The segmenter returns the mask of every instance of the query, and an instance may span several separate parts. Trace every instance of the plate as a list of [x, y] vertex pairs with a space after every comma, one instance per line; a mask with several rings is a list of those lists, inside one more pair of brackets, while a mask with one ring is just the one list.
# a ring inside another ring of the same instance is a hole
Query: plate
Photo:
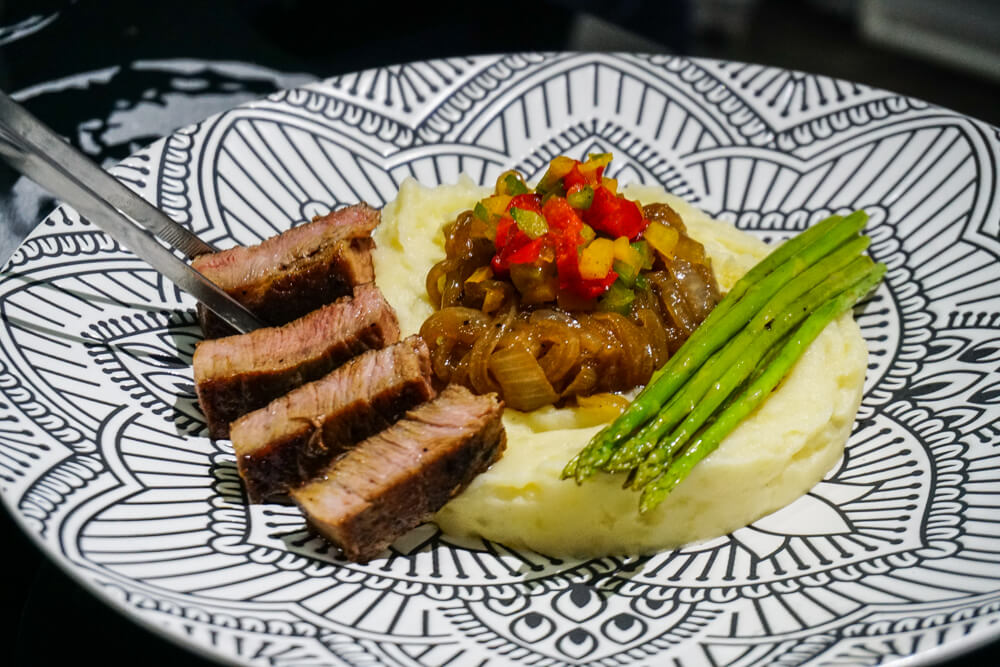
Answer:
[[113, 173], [211, 243], [251, 244], [323, 211], [362, 200], [380, 207], [409, 176], [427, 184], [453, 182], [463, 172], [486, 184], [510, 166], [536, 178], [553, 155], [612, 151], [618, 180], [658, 184], [769, 242], [784, 238], [832, 212], [867, 209], [872, 257], [890, 266], [884, 283], [859, 317], [871, 354], [863, 404], [844, 458], [801, 500], [726, 537], [649, 557], [562, 561], [485, 542], [455, 541], [429, 525], [414, 530], [368, 566], [348, 563], [309, 534], [293, 508], [246, 504], [229, 442], [210, 442], [194, 397], [189, 360], [198, 337], [191, 299], [66, 207], [42, 222], [12, 257], [0, 279], [0, 470], [3, 498], [26, 532], [61, 566], [126, 615], [199, 653], [239, 664], [406, 665], [873, 665], [910, 657], [909, 665], [939, 661], [997, 637], [1000, 617], [1000, 287], [1000, 210], [995, 191], [1000, 144], [997, 128], [912, 99], [848, 82], [754, 65], [663, 56], [578, 54], [522, 54], [428, 61], [350, 74], [239, 107], [167, 137], [118, 164]]

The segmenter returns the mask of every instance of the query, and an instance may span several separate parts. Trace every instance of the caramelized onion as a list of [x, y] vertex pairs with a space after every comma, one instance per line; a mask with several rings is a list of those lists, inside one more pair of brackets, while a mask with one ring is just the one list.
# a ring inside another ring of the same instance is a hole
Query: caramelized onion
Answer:
[[656, 203], [643, 206], [643, 213], [646, 219], [663, 223], [678, 230], [686, 234], [686, 227], [680, 215], [671, 207], [665, 203]]
[[456, 357], [452, 354], [456, 347], [471, 346], [490, 319], [480, 311], [475, 309], [456, 307], [448, 307], [435, 313], [425, 321], [420, 330], [421, 337], [428, 342], [431, 354], [432, 370], [438, 379], [446, 381], [453, 373], [462, 356]]
[[595, 313], [592, 317], [604, 323], [610, 330], [613, 338], [621, 347], [620, 358], [624, 361], [620, 365], [620, 371], [621, 375], [620, 384], [626, 386], [635, 386], [646, 383], [654, 370], [650, 362], [649, 356], [646, 350], [647, 345], [642, 330], [623, 316], [617, 313]]
[[695, 320], [699, 322], [704, 319], [719, 300], [719, 293], [713, 277], [706, 267], [683, 259], [675, 258], [667, 264], [668, 270], [679, 288]]
[[475, 340], [469, 353], [469, 364], [468, 373], [469, 383], [472, 389], [480, 394], [499, 391], [500, 387], [490, 374], [488, 367], [490, 357], [493, 353], [499, 341], [510, 326], [517, 308], [512, 303], [506, 310], [491, 321], [482, 335]]
[[644, 207], [645, 215], [679, 230], [680, 240], [674, 257], [657, 256], [652, 270], [642, 272], [649, 287], [637, 288], [631, 310], [624, 314], [596, 310], [596, 302], [559, 290], [553, 264], [514, 265], [509, 276], [493, 276], [491, 260], [495, 250], [484, 223], [468, 211], [446, 226], [446, 258], [434, 265], [426, 279], [427, 294], [439, 310], [426, 320], [420, 332], [430, 348], [433, 373], [438, 383], [459, 382], [479, 393], [498, 391], [510, 407], [526, 410], [600, 393], [626, 391], [647, 382], [654, 370], [662, 365], [710, 311], [720, 296], [702, 246], [688, 237], [681, 217], [665, 203]]
[[445, 259], [435, 264], [430, 270], [425, 280], [425, 288], [432, 304], [439, 308], [443, 307], [441, 300], [442, 289], [448, 273], [452, 264], [451, 260]]
[[654, 369], [658, 368], [666, 362], [670, 353], [670, 340], [668, 332], [658, 310], [645, 304], [640, 304], [636, 311], [635, 316], [638, 325], [642, 330], [648, 345], [648, 352], [651, 358], [651, 362]]
[[659, 271], [649, 275], [649, 280], [658, 296], [664, 309], [668, 314], [676, 328], [680, 330], [685, 338], [691, 334], [696, 327], [698, 323], [678, 285], [666, 271]]
[[583, 365], [570, 383], [563, 392], [563, 398], [569, 397], [589, 395], [593, 393], [596, 386], [598, 377], [597, 372], [592, 366], [587, 365]]
[[450, 337], [463, 344], [471, 344], [490, 320], [488, 316], [476, 309], [461, 307], [450, 307], [438, 311], [428, 318], [421, 328], [420, 333], [425, 340], [436, 341], [439, 336]]
[[538, 359], [539, 364], [550, 382], [555, 385], [559, 385], [577, 363], [580, 353], [580, 343], [578, 331], [567, 323], [544, 319], [530, 323], [543, 347], [543, 352]]
[[498, 351], [491, 356], [489, 364], [490, 370], [496, 378], [503, 390], [504, 402], [514, 409], [528, 411], [556, 402], [558, 396], [547, 379], [536, 358], [528, 351], [517, 344]]

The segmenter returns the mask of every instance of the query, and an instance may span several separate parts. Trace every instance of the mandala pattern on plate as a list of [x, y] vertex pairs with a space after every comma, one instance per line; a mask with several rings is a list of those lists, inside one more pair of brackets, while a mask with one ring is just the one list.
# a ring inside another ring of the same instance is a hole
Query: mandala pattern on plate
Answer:
[[207, 239], [222, 245], [254, 242], [327, 209], [363, 200], [382, 206], [410, 176], [429, 184], [455, 181], [462, 172], [485, 184], [512, 165], [537, 178], [550, 156], [613, 150], [619, 179], [660, 185], [769, 242], [783, 239], [832, 212], [867, 209], [872, 256], [890, 266], [884, 285], [856, 312], [871, 351], [862, 411], [844, 458], [810, 493], [784, 509], [717, 540], [649, 557], [562, 561], [477, 540], [455, 540], [426, 525], [399, 540], [384, 558], [364, 566], [348, 563], [307, 531], [299, 514], [288, 507], [247, 505], [228, 443], [208, 441], [193, 392], [189, 359], [198, 336], [187, 297], [71, 211], [61, 208], [39, 227], [10, 261], [0, 283], [0, 478], [5, 499], [51, 554], [107, 599], [172, 637], [223, 658], [254, 664], [620, 664], [673, 661], [679, 665], [870, 665], [995, 632], [1000, 613], [1000, 527], [996, 521], [1000, 394], [1000, 297], [995, 284], [1000, 208], [992, 191], [1000, 145], [992, 128], [907, 98], [831, 79], [754, 66], [671, 57], [529, 54], [417, 63], [345, 76], [232, 110], [166, 138], [116, 167], [116, 175]]

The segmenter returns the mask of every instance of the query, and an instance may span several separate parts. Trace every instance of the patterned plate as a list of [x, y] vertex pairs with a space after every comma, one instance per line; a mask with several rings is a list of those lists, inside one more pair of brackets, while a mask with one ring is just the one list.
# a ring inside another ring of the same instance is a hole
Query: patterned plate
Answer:
[[189, 359], [198, 336], [190, 299], [66, 207], [46, 219], [15, 254], [0, 278], [0, 475], [4, 499], [27, 532], [58, 562], [114, 607], [186, 646], [228, 662], [281, 665], [723, 665], [874, 665], [916, 655], [915, 665], [944, 659], [1000, 635], [1000, 331], [1000, 207], [994, 190], [1000, 149], [998, 129], [908, 98], [846, 82], [752, 65], [665, 57], [559, 54], [499, 56], [417, 63], [352, 74], [243, 106], [178, 132], [125, 160], [114, 173], [206, 239], [224, 245], [252, 243], [324, 210], [360, 200], [382, 206], [407, 176], [432, 184], [454, 181], [461, 171], [486, 184], [511, 165], [536, 178], [553, 154], [614, 151], [618, 179], [659, 184], [766, 240], [782, 239], [831, 212], [864, 207], [871, 215], [872, 255], [890, 267], [885, 283], [859, 316], [872, 354], [863, 405], [846, 454], [826, 479], [794, 504], [724, 538], [651, 557], [563, 562], [489, 543], [453, 540], [429, 524], [400, 539], [386, 556], [365, 566], [345, 562], [308, 533], [295, 510], [246, 504], [229, 444], [209, 441], [193, 393]]

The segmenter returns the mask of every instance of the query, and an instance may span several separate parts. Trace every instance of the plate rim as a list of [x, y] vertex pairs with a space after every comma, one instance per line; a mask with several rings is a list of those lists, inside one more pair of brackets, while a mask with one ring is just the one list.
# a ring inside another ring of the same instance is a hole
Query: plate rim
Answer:
[[[61, 551], [55, 551], [32, 530], [26, 519], [18, 510], [10, 493], [0, 491], [3, 506], [22, 533], [27, 535], [33, 547], [78, 585], [122, 616], [149, 632], [205, 659], [225, 664], [239, 665], [246, 664], [229, 654], [213, 651], [202, 643], [181, 635], [155, 622], [152, 617], [138, 613], [135, 607], [107, 592], [95, 581], [87, 577], [92, 571], [75, 563]], [[171, 138], [188, 129], [216, 122], [222, 117], [240, 109], [254, 109], [274, 102], [274, 98], [303, 90], [320, 91], [339, 78], [414, 64], [447, 60], [440, 58], [397, 63], [332, 76], [291, 88], [282, 89], [211, 115], [191, 125], [179, 128], [140, 149], [110, 168], [113, 173], [124, 166], [137, 155], [144, 152], [160, 152]], [[976, 630], [965, 636], [900, 659], [891, 663], [902, 665], [931, 665], [954, 659], [1000, 639], [1000, 624]], [[469, 62], [509, 56], [612, 57], [658, 56], [662, 54], [644, 54], [625, 52], [526, 52], [522, 54], [497, 53], [455, 57]], [[859, 84], [873, 90], [909, 99], [934, 108], [944, 115], [971, 121], [988, 129], [998, 129], [989, 123], [947, 108], [892, 91]], [[850, 84], [854, 82], [800, 70], [711, 58], [679, 56], [663, 56], [680, 58], [695, 63], [717, 63], [758, 65], [769, 69], [820, 77]], [[67, 207], [60, 202], [55, 209], [40, 219], [0, 269], [0, 275], [6, 274], [16, 255], [47, 221]], [[158, 175], [152, 174], [147, 188], [155, 192], [159, 188]]]

